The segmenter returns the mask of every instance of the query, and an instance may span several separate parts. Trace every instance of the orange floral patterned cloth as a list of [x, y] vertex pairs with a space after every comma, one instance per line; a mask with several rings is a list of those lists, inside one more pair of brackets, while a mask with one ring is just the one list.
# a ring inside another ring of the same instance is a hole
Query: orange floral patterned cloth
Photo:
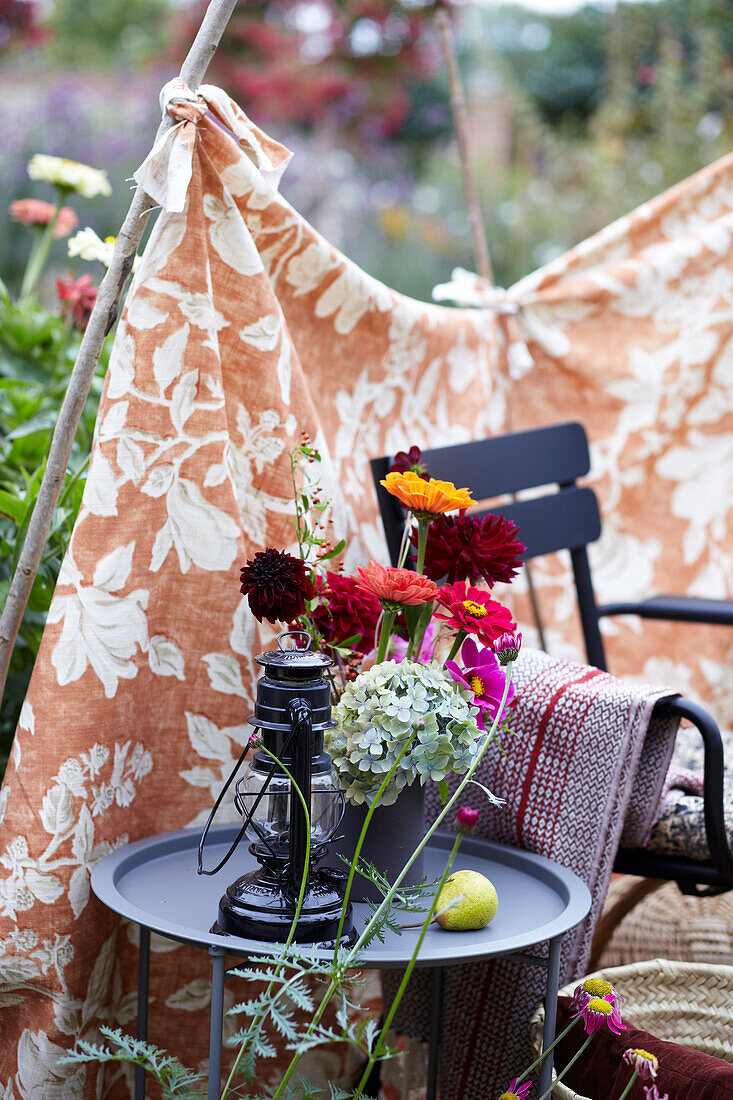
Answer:
[[[452, 309], [413, 301], [390, 291], [331, 248], [276, 192], [288, 155], [217, 89], [203, 87], [192, 110], [189, 92], [179, 87], [164, 102], [180, 124], [145, 165], [140, 178], [163, 206], [127, 300], [105, 386], [84, 500], [57, 587], [0, 800], [0, 1098], [30, 1100], [128, 1095], [130, 1073], [57, 1067], [56, 1057], [79, 1037], [93, 1038], [99, 1022], [131, 1027], [135, 1014], [137, 934], [89, 895], [89, 869], [115, 846], [158, 831], [200, 825], [246, 739], [256, 671], [252, 655], [272, 643], [239, 596], [238, 568], [255, 550], [293, 543], [287, 450], [305, 429], [324, 451], [337, 534], [348, 538], [347, 568], [384, 553], [367, 459], [411, 444], [434, 445], [474, 438], [505, 427], [510, 402], [513, 428], [577, 416], [589, 429], [606, 530], [594, 562], [601, 599], [667, 590], [730, 595], [733, 486], [733, 159], [722, 160], [508, 291], [518, 311]], [[703, 693], [721, 721], [733, 719], [728, 632], [619, 623], [611, 640], [613, 668]], [[209, 961], [203, 952], [155, 940], [152, 968], [150, 1038], [197, 1067], [205, 1060]], [[563, 564], [535, 570], [554, 653], [577, 658]], [[506, 336], [516, 320], [535, 363], [518, 382], [506, 370]], [[349, 1054], [330, 1051], [309, 1067], [313, 1076], [338, 1080], [348, 1074]], [[275, 1058], [266, 1073], [274, 1082], [282, 1062]]]

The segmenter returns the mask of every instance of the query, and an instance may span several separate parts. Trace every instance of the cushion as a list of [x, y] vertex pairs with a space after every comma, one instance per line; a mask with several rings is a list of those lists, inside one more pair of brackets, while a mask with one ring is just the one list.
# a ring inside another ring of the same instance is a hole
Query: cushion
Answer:
[[[659, 1059], [659, 1070], [655, 1082], [662, 1097], [666, 1091], [670, 1100], [733, 1100], [733, 1065], [689, 1047], [658, 1039], [646, 1032], [628, 1025], [619, 1037], [606, 1028], [596, 1033], [584, 1054], [563, 1078], [563, 1082], [579, 1094], [592, 1100], [610, 1100], [621, 1095], [632, 1074], [632, 1068], [622, 1060], [623, 1052], [630, 1048], [640, 1048], [654, 1054]], [[586, 1034], [580, 1022], [558, 1045], [555, 1051], [555, 1068], [561, 1071], [583, 1043]], [[558, 1034], [570, 1021], [571, 998], [559, 997], [558, 1002]], [[637, 1081], [629, 1094], [629, 1100], [643, 1100], [642, 1085], [653, 1083]]]

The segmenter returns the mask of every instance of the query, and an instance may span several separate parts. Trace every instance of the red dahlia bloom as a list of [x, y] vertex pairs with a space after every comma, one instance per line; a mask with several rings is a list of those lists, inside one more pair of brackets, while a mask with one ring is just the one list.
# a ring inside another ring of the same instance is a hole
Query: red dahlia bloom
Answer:
[[302, 615], [305, 610], [305, 602], [316, 596], [315, 587], [307, 574], [304, 562], [290, 554], [273, 548], [269, 548], [262, 552], [256, 553], [241, 570], [241, 593], [248, 596], [249, 607], [260, 623], [264, 617], [271, 623], [279, 622], [288, 623]]
[[361, 640], [353, 647], [365, 655], [374, 648], [374, 634], [381, 609], [379, 601], [371, 592], [367, 591], [352, 577], [329, 571], [324, 581], [319, 584], [317, 592], [322, 602], [312, 611], [312, 618], [316, 627], [327, 643], [337, 645], [356, 634], [361, 634]]
[[[444, 578], [450, 583], [464, 580], [474, 582], [481, 576], [491, 588], [495, 582], [510, 582], [522, 566], [520, 556], [527, 547], [516, 537], [520, 529], [503, 517], [490, 515], [483, 517], [441, 515], [432, 520], [428, 533], [424, 573], [438, 582]], [[411, 541], [417, 546], [416, 534]]]
[[453, 629], [474, 635], [486, 646], [492, 648], [495, 640], [505, 633], [514, 631], [515, 625], [508, 609], [491, 598], [490, 594], [482, 589], [467, 586], [463, 581], [452, 585], [446, 585], [438, 591], [437, 601], [447, 610], [448, 614], [436, 613], [435, 617], [448, 623]]
[[421, 450], [416, 446], [411, 446], [408, 452], [402, 451], [396, 453], [389, 472], [395, 472], [404, 473], [408, 471], [414, 472], [424, 479], [427, 479], [427, 469], [425, 465], [422, 461]]

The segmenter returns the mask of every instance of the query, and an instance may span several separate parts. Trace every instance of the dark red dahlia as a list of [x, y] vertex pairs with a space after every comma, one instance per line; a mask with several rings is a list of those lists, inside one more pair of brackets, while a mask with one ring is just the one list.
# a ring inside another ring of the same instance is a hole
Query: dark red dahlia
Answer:
[[428, 479], [427, 467], [422, 461], [421, 450], [416, 446], [411, 446], [408, 452], [402, 451], [398, 452], [395, 456], [389, 472], [395, 472], [404, 473], [410, 471], [415, 473], [424, 479]]
[[271, 623], [280, 622], [287, 623], [299, 617], [305, 610], [305, 602], [315, 596], [315, 587], [307, 574], [304, 562], [289, 553], [268, 547], [265, 551], [256, 553], [241, 570], [241, 593], [248, 596], [249, 607], [260, 623], [264, 617]]
[[[480, 575], [491, 588], [496, 582], [510, 582], [522, 566], [520, 556], [526, 548], [517, 537], [519, 528], [502, 517], [490, 515], [483, 517], [438, 515], [429, 525], [424, 571], [427, 576], [436, 581], [446, 580], [450, 584], [460, 581], [476, 582]], [[412, 542], [416, 546], [416, 534]]]
[[360, 634], [362, 639], [353, 647], [365, 655], [373, 649], [376, 624], [381, 612], [381, 606], [377, 598], [357, 585], [354, 577], [328, 571], [324, 582], [319, 583], [317, 594], [322, 600], [312, 613], [313, 622], [326, 642], [337, 645], [356, 634]]

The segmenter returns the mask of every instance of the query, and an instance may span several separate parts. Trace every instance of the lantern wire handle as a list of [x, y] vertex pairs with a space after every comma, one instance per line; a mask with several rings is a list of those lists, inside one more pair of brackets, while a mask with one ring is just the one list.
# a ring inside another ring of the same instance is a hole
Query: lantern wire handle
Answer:
[[307, 639], [307, 644], [301, 649], [297, 643], [293, 648], [301, 652], [309, 650], [312, 644], [312, 639], [310, 635], [307, 631], [299, 630], [289, 630], [280, 633], [277, 638], [277, 642], [279, 649], [283, 652], [288, 652], [290, 649], [282, 644], [282, 639], [299, 635]]
[[[249, 748], [248, 744], [243, 750], [235, 766], [218, 796], [207, 821], [199, 843], [198, 852], [198, 874], [214, 875], [226, 864], [243, 837], [251, 822], [252, 817], [267, 789], [278, 767], [278, 761], [273, 761], [266, 779], [243, 823], [235, 839], [227, 852], [215, 868], [207, 870], [203, 865], [203, 855], [206, 839], [211, 825], [221, 803], [227, 791], [243, 762]], [[283, 746], [282, 751], [284, 755], [289, 748], [294, 736], [292, 729]], [[274, 856], [275, 854], [265, 839], [261, 837]]]

